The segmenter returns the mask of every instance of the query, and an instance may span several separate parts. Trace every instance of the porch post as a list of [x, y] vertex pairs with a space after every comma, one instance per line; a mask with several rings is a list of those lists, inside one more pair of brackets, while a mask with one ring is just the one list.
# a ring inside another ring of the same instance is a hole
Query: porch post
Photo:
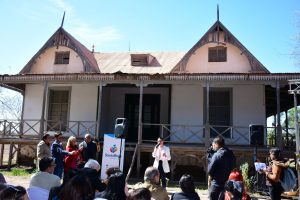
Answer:
[[139, 106], [139, 111], [138, 126], [138, 144], [141, 144], [142, 142], [142, 115], [143, 99], [143, 83], [141, 80], [139, 87], [140, 85], [140, 91]]
[[43, 94], [42, 109], [40, 121], [40, 130], [39, 135], [40, 133], [40, 139], [42, 139], [43, 134], [44, 130], [45, 112], [46, 97], [48, 85], [48, 82], [46, 81], [44, 81], [44, 89]]
[[285, 110], [285, 114], [286, 118], [285, 122], [286, 128], [286, 141], [285, 146], [289, 145], [289, 123], [288, 114], [287, 110]]
[[24, 113], [25, 99], [25, 92], [24, 91], [22, 92], [21, 93], [23, 99], [22, 102], [22, 108], [21, 117], [20, 121], [21, 119], [20, 124], [20, 135], [24, 134], [23, 133], [23, 131], [24, 127], [23, 129], [24, 123]]
[[103, 86], [103, 82], [101, 81], [99, 82], [98, 97], [98, 103], [97, 118], [97, 124], [96, 128], [97, 126], [96, 135], [96, 136], [99, 141], [100, 136], [101, 120], [102, 103], [102, 98]]
[[280, 85], [279, 81], [276, 81], [276, 100], [277, 116], [277, 130], [276, 145], [281, 149], [283, 148], [282, 143], [282, 132], [280, 116]]
[[207, 80], [206, 85], [206, 106], [205, 104], [206, 108], [206, 115], [205, 130], [205, 147], [208, 148], [209, 148], [210, 142], [210, 134], [209, 119], [209, 83]]
[[[296, 141], [296, 165], [298, 166], [297, 170], [298, 182], [298, 188], [299, 190], [300, 182], [300, 171], [299, 167], [300, 159], [300, 143], [299, 138], [300, 140], [299, 135], [299, 123], [298, 123], [299, 121], [297, 105], [297, 94], [295, 90], [293, 94], [294, 96], [294, 102], [295, 118], [295, 129], [296, 133], [295, 131]], [[298, 196], [300, 197], [300, 192]]]

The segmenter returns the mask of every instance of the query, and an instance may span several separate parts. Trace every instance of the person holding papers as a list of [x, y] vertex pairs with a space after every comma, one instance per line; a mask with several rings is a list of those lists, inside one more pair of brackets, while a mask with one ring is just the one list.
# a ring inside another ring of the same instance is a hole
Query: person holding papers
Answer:
[[282, 166], [283, 160], [281, 157], [281, 154], [280, 149], [276, 147], [271, 149], [270, 148], [269, 155], [271, 161], [269, 166], [265, 169], [261, 170], [266, 176], [266, 185], [268, 186], [271, 199], [274, 200], [280, 200], [281, 198], [281, 194], [283, 191], [283, 189], [280, 182], [280, 177], [282, 169], [281, 164]]

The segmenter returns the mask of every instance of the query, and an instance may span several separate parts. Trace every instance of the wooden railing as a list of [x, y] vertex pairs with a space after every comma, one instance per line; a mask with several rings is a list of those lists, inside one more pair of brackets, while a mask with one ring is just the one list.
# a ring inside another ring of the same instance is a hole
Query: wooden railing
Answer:
[[[160, 127], [156, 130], [160, 130], [158, 134], [170, 143], [197, 143], [203, 145], [205, 144], [205, 125], [191, 125], [169, 124], [158, 124], [142, 123], [143, 127], [146, 126], [153, 126]], [[215, 136], [221, 136], [225, 138], [226, 144], [230, 145], [234, 145], [251, 146], [251, 136], [249, 130], [249, 126], [227, 126], [213, 125], [209, 125], [210, 133], [210, 143]], [[276, 133], [276, 127], [264, 127], [264, 131], [263, 142], [264, 146], [277, 146], [276, 141]], [[282, 131], [283, 148], [291, 149], [295, 148], [295, 139], [294, 128], [289, 128], [288, 134], [284, 128]], [[145, 139], [142, 132], [142, 143], [150, 141]]]
[[[0, 138], [18, 138], [39, 139], [44, 133], [49, 133], [53, 134], [58, 131], [63, 133], [67, 137], [72, 135], [78, 138], [83, 138], [86, 133], [90, 133], [92, 136], [96, 136], [98, 127], [97, 121], [58, 121], [44, 120], [44, 129], [41, 134], [40, 129], [41, 121], [29, 119], [30, 120], [0, 120]], [[205, 125], [163, 124], [158, 124], [142, 123], [142, 127], [156, 126], [155, 130], [159, 130], [159, 135], [171, 143], [177, 144], [175, 143], [183, 144], [190, 143], [205, 144]], [[244, 145], [249, 146], [251, 143], [251, 137], [249, 131], [249, 126], [231, 126], [209, 125], [210, 141], [218, 135], [224, 137], [228, 145]], [[288, 128], [288, 133], [286, 129], [282, 129], [282, 139], [284, 148], [291, 149], [291, 150], [295, 148], [295, 130], [292, 128]], [[277, 146], [276, 141], [276, 127], [264, 127], [264, 145], [269, 146]], [[141, 133], [142, 142], [149, 142], [143, 133]], [[150, 141], [154, 143], [156, 139]]]
[[94, 136], [96, 135], [98, 126], [96, 121], [57, 121], [45, 120], [44, 125], [45, 129], [41, 132], [40, 131], [41, 120], [0, 120], [0, 138], [28, 138], [32, 139], [37, 138], [41, 138], [43, 134], [48, 133], [62, 132], [64, 136], [70, 136], [72, 135], [79, 138], [83, 138], [86, 133], [88, 133]]

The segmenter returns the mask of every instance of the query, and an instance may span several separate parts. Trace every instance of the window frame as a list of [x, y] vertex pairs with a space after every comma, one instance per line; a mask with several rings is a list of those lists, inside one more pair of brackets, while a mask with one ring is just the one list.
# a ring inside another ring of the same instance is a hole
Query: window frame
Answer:
[[56, 51], [55, 53], [54, 64], [56, 65], [69, 64], [70, 62], [70, 51]]
[[[69, 126], [70, 113], [71, 95], [71, 91], [72, 93], [71, 87], [50, 87], [48, 88], [47, 103], [47, 125], [46, 130], [49, 131], [67, 131], [67, 130]], [[61, 126], [57, 129], [54, 127], [48, 126], [48, 124], [50, 120], [50, 108], [53, 103], [51, 103], [50, 96], [51, 91], [56, 91], [54, 92], [60, 91], [64, 91], [68, 92], [68, 97], [67, 108], [66, 119], [65, 128], [61, 128]]]
[[[214, 87], [210, 87], [209, 90], [209, 111], [211, 111], [211, 92], [228, 92], [229, 94], [229, 121], [228, 121], [229, 123], [225, 125], [219, 124], [214, 124], [211, 122], [211, 118], [209, 117], [209, 125], [214, 126], [212, 125], [221, 126], [227, 126], [229, 127], [233, 125], [233, 88], [229, 87], [218, 87], [220, 88]], [[204, 111], [203, 114], [204, 114], [203, 118], [205, 124], [206, 122], [206, 116], [207, 112], [206, 103], [206, 96], [207, 96], [206, 92], [206, 88], [204, 86], [203, 91], [204, 102], [203, 100]], [[233, 133], [231, 128], [229, 134], [221, 135], [225, 138], [232, 139], [233, 137]], [[210, 130], [210, 138], [212, 138], [216, 137], [216, 135], [211, 133], [214, 131], [211, 128]], [[203, 137], [205, 135], [205, 131], [204, 133]], [[208, 115], [210, 116], [210, 114]]]
[[[217, 46], [215, 47], [209, 47], [208, 50], [208, 62], [227, 62], [227, 47], [221, 46]], [[213, 55], [213, 51], [217, 51], [215, 53], [215, 55]]]

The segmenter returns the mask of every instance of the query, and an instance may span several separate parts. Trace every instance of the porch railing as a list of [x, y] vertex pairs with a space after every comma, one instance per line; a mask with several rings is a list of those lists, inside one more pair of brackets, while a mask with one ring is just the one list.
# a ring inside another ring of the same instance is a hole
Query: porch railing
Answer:
[[62, 132], [64, 136], [74, 136], [78, 138], [83, 138], [86, 133], [93, 135], [91, 136], [96, 136], [98, 126], [96, 121], [62, 121], [44, 120], [44, 126], [45, 128], [41, 134], [40, 131], [41, 120], [0, 120], [0, 138], [28, 138], [32, 139], [37, 138], [41, 138], [42, 134], [49, 133]]
[[[67, 137], [72, 135], [78, 138], [83, 138], [86, 133], [89, 133], [95, 137], [97, 133], [98, 125], [96, 121], [58, 121], [44, 120], [44, 131], [40, 134], [40, 129], [41, 121], [30, 119], [28, 120], [0, 120], [0, 138], [22, 138], [35, 139], [41, 138], [42, 135], [46, 133], [52, 133], [59, 131], [63, 133]], [[203, 145], [205, 144], [205, 126], [203, 125], [166, 124], [160, 124], [142, 123], [142, 127], [155, 127], [155, 130], [159, 130], [159, 135], [172, 143], [195, 143]], [[210, 142], [215, 136], [219, 135], [225, 137], [227, 145], [250, 145], [251, 137], [248, 126], [229, 126], [209, 125], [210, 133]], [[288, 129], [282, 129], [282, 139], [284, 148], [293, 150], [296, 144], [295, 137], [295, 131], [293, 127]], [[276, 127], [264, 127], [264, 145], [269, 146], [277, 146], [276, 141]], [[156, 138], [153, 141], [145, 138], [150, 138], [142, 134], [142, 142], [155, 142]]]
[[[205, 125], [194, 125], [172, 124], [158, 124], [142, 123], [143, 127], [147, 126], [147, 127], [151, 126], [160, 127], [155, 129], [159, 131], [159, 136], [163, 137], [167, 141], [174, 144], [179, 143], [197, 143], [201, 145], [205, 145]], [[251, 146], [251, 135], [249, 131], [249, 126], [227, 126], [213, 125], [209, 125], [210, 133], [210, 143], [215, 136], [221, 136], [225, 138], [226, 144], [231, 145]], [[283, 145], [284, 148], [293, 149], [295, 148], [295, 133], [294, 128], [289, 128], [287, 133], [285, 129], [282, 129], [282, 133]], [[264, 146], [277, 146], [276, 141], [276, 127], [264, 127], [264, 131], [263, 142]], [[153, 142], [156, 140], [146, 140], [142, 132], [142, 142]]]

